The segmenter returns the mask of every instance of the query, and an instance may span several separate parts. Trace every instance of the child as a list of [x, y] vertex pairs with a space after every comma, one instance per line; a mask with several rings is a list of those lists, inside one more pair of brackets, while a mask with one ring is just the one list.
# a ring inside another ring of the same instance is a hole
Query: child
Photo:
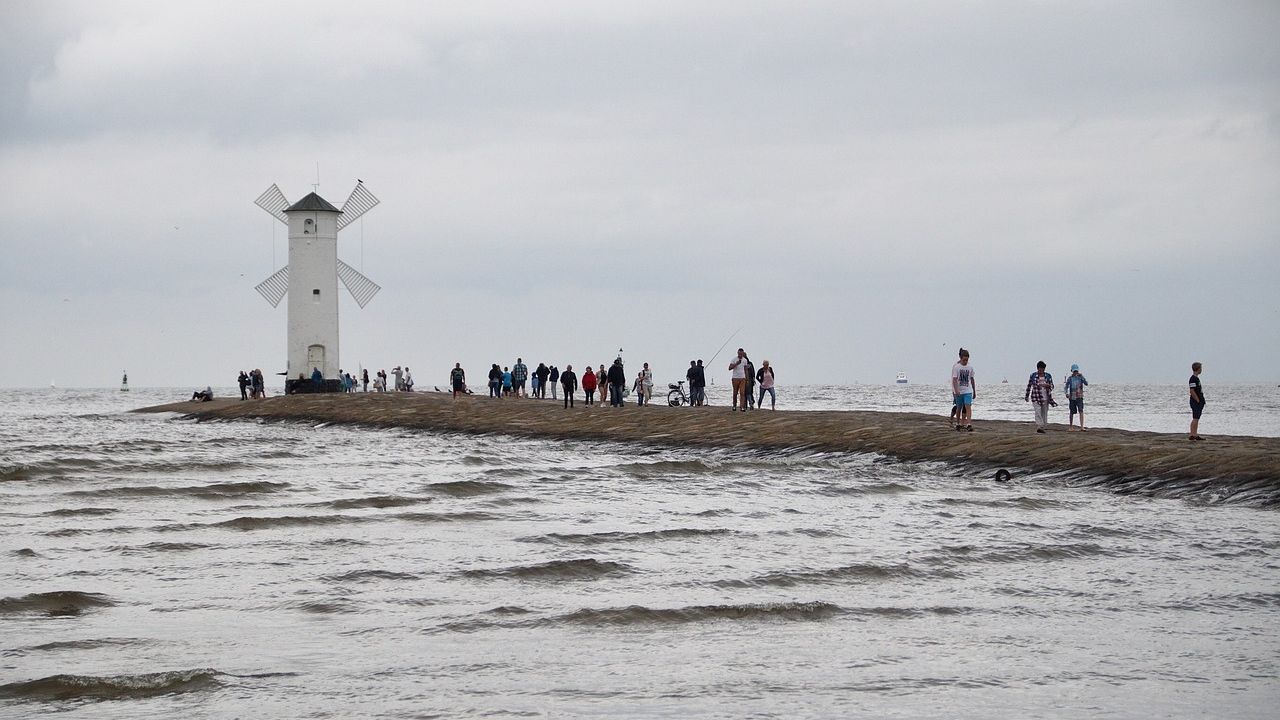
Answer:
[[1192, 374], [1189, 381], [1189, 395], [1192, 418], [1190, 425], [1188, 439], [1194, 441], [1199, 441], [1203, 439], [1198, 434], [1198, 426], [1205, 404], [1205, 398], [1199, 376], [1203, 367], [1200, 362], [1192, 362]]
[[1084, 387], [1088, 385], [1087, 379], [1080, 373], [1078, 364], [1071, 364], [1071, 374], [1064, 383], [1064, 392], [1069, 402], [1069, 431], [1075, 428], [1074, 421], [1076, 413], [1080, 414], [1080, 431], [1086, 431], [1083, 409], [1084, 402], [1083, 397]]
[[956, 430], [963, 430], [972, 432], [973, 428], [971, 422], [972, 402], [976, 397], [976, 382], [974, 369], [969, 364], [970, 353], [962, 347], [959, 351], [959, 360], [952, 368], [952, 380], [953, 394], [958, 411], [956, 415]]

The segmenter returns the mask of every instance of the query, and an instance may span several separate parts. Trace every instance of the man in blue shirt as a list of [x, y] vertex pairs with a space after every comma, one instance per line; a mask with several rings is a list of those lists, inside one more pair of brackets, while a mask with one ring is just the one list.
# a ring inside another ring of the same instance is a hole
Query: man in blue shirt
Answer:
[[1084, 387], [1088, 385], [1087, 379], [1080, 372], [1078, 364], [1071, 364], [1071, 374], [1064, 383], [1064, 391], [1069, 403], [1069, 430], [1074, 429], [1074, 420], [1077, 412], [1080, 416], [1080, 431], [1086, 430], [1083, 412], [1084, 398]]

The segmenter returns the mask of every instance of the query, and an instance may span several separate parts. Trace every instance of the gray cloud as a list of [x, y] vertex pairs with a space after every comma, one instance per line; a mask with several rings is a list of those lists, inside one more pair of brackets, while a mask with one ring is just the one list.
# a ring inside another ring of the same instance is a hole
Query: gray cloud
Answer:
[[[108, 384], [122, 362], [157, 384], [205, 383], [242, 364], [266, 366], [283, 354], [283, 310], [271, 311], [250, 288], [258, 281], [284, 262], [284, 231], [250, 203], [272, 181], [294, 199], [310, 190], [320, 163], [322, 195], [340, 203], [358, 176], [385, 202], [340, 237], [342, 258], [359, 265], [361, 231], [367, 273], [386, 288], [366, 313], [344, 306], [343, 355], [389, 365], [415, 358], [424, 367], [488, 363], [508, 355], [597, 357], [622, 343], [674, 370], [744, 324], [743, 335], [797, 381], [884, 381], [900, 368], [922, 379], [944, 375], [955, 342], [986, 345], [986, 364], [1012, 374], [1034, 355], [1090, 361], [1118, 379], [1178, 381], [1191, 353], [1223, 369], [1222, 379], [1267, 379], [1280, 338], [1252, 327], [1280, 298], [1262, 268], [1278, 266], [1280, 53], [1271, 37], [1280, 9], [1259, 4], [915, 3], [882, 6], [570, 3], [547, 6], [380, 4], [357, 13], [338, 3], [253, 5], [21, 4], [6, 6], [0, 39], [0, 203], [3, 300], [25, 312], [0, 338], [0, 358], [16, 385], [48, 373]], [[77, 338], [94, 338], [95, 353], [75, 348]]]

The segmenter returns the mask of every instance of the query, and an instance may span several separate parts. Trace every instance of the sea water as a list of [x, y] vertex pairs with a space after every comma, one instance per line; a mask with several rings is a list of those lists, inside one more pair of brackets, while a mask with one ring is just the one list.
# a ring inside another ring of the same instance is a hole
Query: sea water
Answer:
[[[0, 717], [143, 718], [299, 717], [774, 718], [1274, 717], [1280, 698], [1280, 518], [1274, 509], [1195, 498], [1155, 499], [1067, 485], [1045, 475], [1004, 484], [938, 463], [905, 463], [874, 455], [753, 452], [255, 422], [197, 422], [125, 410], [180, 399], [182, 390], [7, 390], [0, 419]], [[1090, 389], [1090, 424], [1185, 432], [1185, 388], [1100, 385]], [[945, 387], [783, 387], [779, 404], [792, 409], [875, 409], [947, 412]], [[1201, 432], [1280, 435], [1275, 389], [1217, 387]], [[1031, 420], [1019, 388], [993, 386], [980, 393], [975, 416]]]

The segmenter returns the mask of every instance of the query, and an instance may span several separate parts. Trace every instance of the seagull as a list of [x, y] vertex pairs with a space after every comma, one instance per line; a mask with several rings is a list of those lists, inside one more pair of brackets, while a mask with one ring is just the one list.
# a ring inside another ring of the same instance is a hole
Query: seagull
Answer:
[[358, 178], [357, 180], [358, 184], [362, 184], [363, 182], [363, 180]]

